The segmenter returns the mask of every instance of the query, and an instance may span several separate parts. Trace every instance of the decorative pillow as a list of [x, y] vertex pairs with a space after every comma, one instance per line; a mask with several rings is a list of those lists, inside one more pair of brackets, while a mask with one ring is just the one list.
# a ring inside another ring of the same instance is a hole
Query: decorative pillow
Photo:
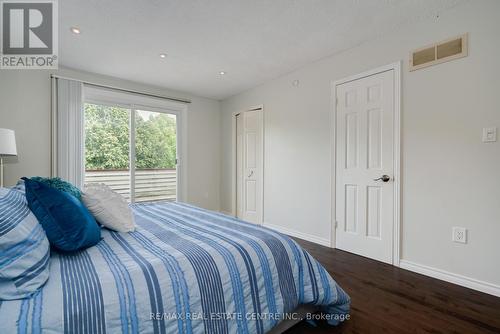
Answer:
[[65, 192], [70, 194], [74, 196], [78, 199], [81, 200], [81, 191], [77, 187], [70, 183], [61, 179], [61, 178], [57, 177], [51, 178], [35, 176], [36, 177], [31, 177], [30, 179], [44, 184], [51, 187]]
[[82, 195], [82, 201], [100, 224], [112, 230], [120, 232], [129, 232], [135, 230], [135, 226], [132, 212], [128, 205], [127, 201], [119, 194], [113, 191], [111, 188], [104, 184], [90, 184], [85, 186]]
[[0, 300], [22, 299], [30, 296], [43, 286], [49, 277], [50, 246], [45, 233], [37, 219], [29, 209], [24, 193], [18, 189], [12, 189], [0, 188]]
[[25, 181], [26, 194], [28, 205], [43, 227], [50, 243], [56, 249], [67, 252], [75, 251], [95, 245], [100, 241], [100, 229], [95, 220], [82, 202], [72, 195], [54, 188], [48, 186], [43, 183], [26, 178], [23, 178]]

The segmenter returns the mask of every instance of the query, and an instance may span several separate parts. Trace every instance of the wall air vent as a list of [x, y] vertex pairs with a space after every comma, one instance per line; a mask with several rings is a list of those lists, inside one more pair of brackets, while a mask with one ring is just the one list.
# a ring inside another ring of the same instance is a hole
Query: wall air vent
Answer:
[[468, 56], [468, 37], [466, 33], [464, 35], [449, 39], [436, 44], [431, 45], [412, 51], [410, 54], [409, 70], [412, 71], [460, 58]]

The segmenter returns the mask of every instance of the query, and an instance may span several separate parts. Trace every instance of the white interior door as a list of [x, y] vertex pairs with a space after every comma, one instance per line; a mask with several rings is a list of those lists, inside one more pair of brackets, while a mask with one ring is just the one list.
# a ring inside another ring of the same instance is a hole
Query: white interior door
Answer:
[[394, 198], [393, 176], [394, 172], [394, 70], [386, 71], [336, 86], [337, 103], [336, 178], [336, 218], [338, 223], [336, 233], [336, 247], [340, 249], [392, 264], [393, 248]]
[[263, 174], [263, 111], [260, 109], [240, 113], [237, 117], [237, 174], [237, 214], [239, 218], [257, 224], [262, 224]]

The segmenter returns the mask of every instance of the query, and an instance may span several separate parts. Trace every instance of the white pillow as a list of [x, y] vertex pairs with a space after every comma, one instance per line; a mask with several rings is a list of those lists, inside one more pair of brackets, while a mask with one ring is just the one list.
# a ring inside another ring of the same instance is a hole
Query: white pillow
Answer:
[[133, 214], [126, 200], [120, 195], [104, 184], [86, 184], [82, 193], [82, 201], [99, 223], [112, 230], [120, 232], [130, 232], [135, 230]]

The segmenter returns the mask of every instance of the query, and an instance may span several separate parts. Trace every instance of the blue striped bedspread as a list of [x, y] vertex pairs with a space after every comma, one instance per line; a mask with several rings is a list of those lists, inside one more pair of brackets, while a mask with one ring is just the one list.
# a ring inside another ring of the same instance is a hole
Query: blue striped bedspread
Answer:
[[[50, 263], [50, 278], [41, 290], [28, 299], [0, 302], [0, 333], [164, 333], [265, 333], [278, 324], [286, 313], [291, 312], [302, 304], [320, 305], [333, 324], [349, 312], [350, 299], [321, 265], [294, 241], [285, 235], [217, 213], [181, 203], [151, 203], [132, 205], [138, 230], [131, 233], [118, 233], [103, 229], [103, 238], [97, 246], [70, 255], [52, 252]], [[293, 314], [284, 317], [293, 319]]]

